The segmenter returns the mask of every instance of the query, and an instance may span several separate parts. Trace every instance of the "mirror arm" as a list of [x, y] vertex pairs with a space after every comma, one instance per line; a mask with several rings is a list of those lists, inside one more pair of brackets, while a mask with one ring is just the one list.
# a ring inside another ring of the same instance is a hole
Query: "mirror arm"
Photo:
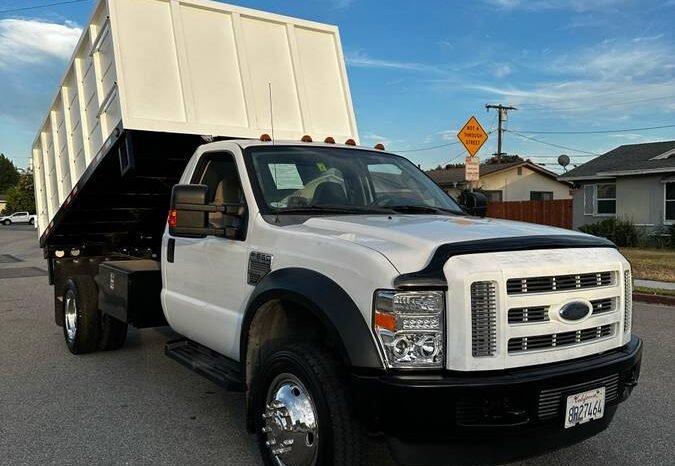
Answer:
[[178, 203], [173, 206], [174, 210], [194, 211], [205, 212], [220, 212], [229, 215], [234, 215], [243, 216], [245, 212], [245, 205], [237, 203], [215, 204], [205, 204], [207, 205], [196, 204]]

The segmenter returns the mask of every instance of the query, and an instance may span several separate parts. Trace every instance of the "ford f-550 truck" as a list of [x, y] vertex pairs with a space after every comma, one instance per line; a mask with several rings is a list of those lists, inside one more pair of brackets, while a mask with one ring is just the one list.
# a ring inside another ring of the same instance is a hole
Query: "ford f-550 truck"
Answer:
[[200, 0], [99, 0], [33, 146], [40, 241], [54, 288], [55, 319], [72, 354], [121, 348], [129, 325], [139, 328], [168, 325], [183, 337], [167, 343], [166, 354], [224, 387], [246, 393], [247, 427], [257, 435], [265, 465], [360, 465], [367, 432], [384, 432], [394, 457], [407, 464], [496, 461], [535, 454], [585, 439], [605, 429], [639, 380], [642, 342], [632, 334], [631, 270], [628, 262], [609, 241], [571, 231], [480, 217], [480, 202], [468, 213], [405, 158], [386, 152], [380, 144], [372, 149], [358, 146], [356, 127], [338, 33], [336, 27]]

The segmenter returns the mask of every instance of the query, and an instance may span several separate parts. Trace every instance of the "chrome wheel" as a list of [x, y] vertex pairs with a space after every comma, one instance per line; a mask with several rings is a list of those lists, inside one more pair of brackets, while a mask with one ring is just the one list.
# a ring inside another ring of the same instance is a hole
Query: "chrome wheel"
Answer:
[[77, 332], [77, 316], [78, 312], [76, 298], [74, 293], [72, 290], [68, 290], [64, 297], [64, 325], [66, 332], [66, 337], [70, 342], [74, 342]]
[[316, 408], [314, 402], [304, 384], [293, 374], [284, 373], [277, 376], [270, 385], [267, 395], [265, 410], [262, 416], [264, 423], [262, 430], [267, 437], [265, 444], [279, 466], [312, 466], [317, 463], [319, 438], [318, 419]]

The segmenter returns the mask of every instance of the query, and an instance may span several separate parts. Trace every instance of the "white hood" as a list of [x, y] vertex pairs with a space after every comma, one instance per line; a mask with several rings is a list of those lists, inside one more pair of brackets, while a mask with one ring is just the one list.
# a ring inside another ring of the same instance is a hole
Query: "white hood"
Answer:
[[304, 232], [335, 237], [344, 240], [350, 241], [378, 251], [384, 255], [400, 273], [408, 273], [420, 270], [426, 265], [436, 248], [442, 244], [485, 239], [522, 236], [577, 235], [586, 236], [581, 233], [559, 228], [497, 219], [434, 215], [401, 215], [355, 216], [315, 217], [296, 227]]

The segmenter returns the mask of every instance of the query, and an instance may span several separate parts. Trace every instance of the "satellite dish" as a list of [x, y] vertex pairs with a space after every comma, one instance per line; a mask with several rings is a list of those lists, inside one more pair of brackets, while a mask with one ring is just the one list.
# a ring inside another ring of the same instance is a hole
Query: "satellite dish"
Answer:
[[570, 163], [570, 159], [568, 155], [562, 154], [557, 158], [559, 165], [561, 165], [564, 169]]

